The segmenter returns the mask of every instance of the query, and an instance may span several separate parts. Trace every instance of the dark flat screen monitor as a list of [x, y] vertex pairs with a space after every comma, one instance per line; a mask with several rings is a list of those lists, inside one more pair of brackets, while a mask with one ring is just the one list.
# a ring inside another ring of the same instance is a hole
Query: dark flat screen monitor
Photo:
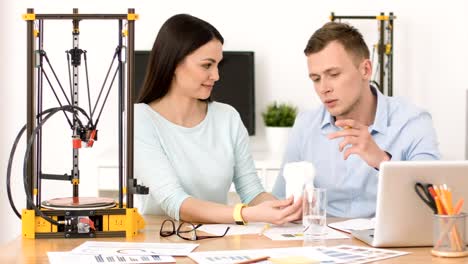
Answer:
[[[215, 84], [212, 94], [212, 100], [225, 103], [234, 107], [240, 114], [242, 120], [250, 135], [255, 135], [255, 93], [254, 70], [254, 52], [248, 51], [223, 51], [223, 59], [219, 65], [219, 72], [220, 78]], [[135, 99], [143, 83], [149, 58], [150, 51], [135, 51]]]

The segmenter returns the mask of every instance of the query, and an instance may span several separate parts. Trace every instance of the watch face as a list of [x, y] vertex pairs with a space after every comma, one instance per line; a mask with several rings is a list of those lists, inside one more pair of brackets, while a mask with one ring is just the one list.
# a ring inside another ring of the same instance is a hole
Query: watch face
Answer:
[[238, 225], [244, 225], [246, 224], [242, 221], [236, 221], [235, 223]]

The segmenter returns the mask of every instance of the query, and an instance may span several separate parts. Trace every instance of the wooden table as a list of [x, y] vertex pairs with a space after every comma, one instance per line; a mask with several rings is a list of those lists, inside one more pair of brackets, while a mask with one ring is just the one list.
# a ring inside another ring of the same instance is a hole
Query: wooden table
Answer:
[[[85, 239], [23, 239], [20, 237], [0, 248], [0, 263], [48, 263], [47, 251], [69, 251], [86, 241]], [[273, 241], [263, 236], [255, 235], [238, 235], [192, 242], [200, 244], [196, 251], [230, 250], [251, 249], [289, 247], [298, 247], [303, 246], [303, 241]], [[187, 243], [191, 242], [181, 239], [176, 235], [166, 238], [159, 237], [159, 228], [161, 223], [164, 218], [155, 216], [145, 216], [146, 224], [146, 229], [131, 240], [127, 240], [124, 238], [105, 238], [95, 239], [95, 241], [106, 241], [123, 242], [127, 241], [136, 242], [158, 242], [165, 243], [172, 242], [176, 243], [180, 242]], [[403, 264], [413, 263], [417, 264], [436, 263], [468, 263], [468, 258], [451, 259], [432, 257], [428, 246], [419, 248], [391, 248], [412, 253], [411, 254], [400, 257], [379, 261], [373, 263], [399, 263]], [[344, 239], [342, 240], [328, 240], [319, 245], [332, 246], [343, 244], [361, 246], [367, 245], [355, 239]], [[176, 257], [177, 263], [196, 263], [187, 257]]]

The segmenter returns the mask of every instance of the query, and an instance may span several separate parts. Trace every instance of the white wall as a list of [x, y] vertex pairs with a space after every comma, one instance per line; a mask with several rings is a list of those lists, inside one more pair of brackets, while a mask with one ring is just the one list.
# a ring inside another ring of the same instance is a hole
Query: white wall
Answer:
[[[81, 13], [125, 13], [128, 7], [134, 7], [141, 18], [136, 23], [136, 49], [150, 49], [160, 26], [169, 17], [177, 13], [189, 13], [209, 21], [225, 36], [225, 50], [255, 50], [256, 70], [256, 87], [257, 135], [252, 138], [252, 149], [256, 151], [265, 150], [264, 131], [260, 113], [268, 103], [274, 100], [288, 101], [297, 105], [302, 110], [317, 106], [319, 102], [307, 77], [306, 61], [302, 51], [311, 33], [328, 20], [331, 10], [338, 15], [374, 15], [380, 12], [394, 12], [397, 17], [395, 22], [394, 63], [394, 95], [409, 97], [414, 103], [427, 109], [433, 114], [433, 118], [439, 138], [441, 151], [445, 159], [463, 159], [465, 138], [465, 90], [468, 86], [465, 81], [468, 39], [465, 29], [468, 23], [463, 17], [468, 5], [465, 1], [378, 1], [367, 0], [353, 1], [228, 1], [201, 0], [197, 1], [152, 1], [148, 0], [130, 1], [101, 0], [97, 1], [5, 1], [1, 3], [0, 20], [2, 36], [0, 42], [1, 105], [0, 114], [2, 128], [0, 132], [0, 184], [4, 187], [6, 166], [11, 145], [17, 132], [25, 122], [26, 24], [20, 17], [28, 7], [33, 7], [37, 13], [71, 13], [73, 7], [79, 8]], [[81, 48], [88, 50], [92, 87], [94, 100], [102, 81], [116, 42], [116, 26], [114, 22], [81, 22]], [[83, 150], [81, 157], [81, 195], [96, 195], [96, 167], [103, 159], [116, 161], [116, 153], [107, 154], [115, 141], [115, 95], [103, 115], [98, 142], [92, 150]], [[44, 172], [65, 173], [69, 171], [71, 162], [70, 134], [61, 115], [44, 129]], [[45, 35], [45, 48], [61, 76], [62, 82], [67, 83], [64, 51], [71, 47], [71, 22], [46, 22]], [[0, 190], [0, 209], [6, 216], [1, 218], [0, 226], [9, 226], [0, 238], [1, 243], [20, 234], [20, 221], [14, 217], [6, 199], [5, 187]], [[45, 185], [44, 198], [71, 196], [70, 184], [53, 182]], [[20, 159], [16, 159], [14, 191], [18, 208], [24, 207], [24, 194], [21, 184]], [[377, 22], [356, 22], [355, 26], [361, 29], [370, 46], [377, 38]], [[57, 105], [49, 91], [45, 107]], [[82, 81], [81, 103], [85, 103], [86, 91]], [[16, 157], [21, 157], [25, 151], [22, 145]]]

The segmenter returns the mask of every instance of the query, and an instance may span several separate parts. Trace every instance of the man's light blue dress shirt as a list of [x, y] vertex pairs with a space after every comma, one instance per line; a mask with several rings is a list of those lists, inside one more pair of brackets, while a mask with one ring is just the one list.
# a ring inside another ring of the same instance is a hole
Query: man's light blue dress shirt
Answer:
[[[322, 104], [318, 109], [302, 113], [297, 117], [290, 135], [283, 163], [302, 161], [311, 161], [317, 170], [314, 182], [316, 187], [326, 188], [328, 201], [327, 214], [338, 217], [371, 217], [375, 215], [378, 175], [378, 171], [370, 166], [357, 155], [351, 154], [346, 161], [343, 157], [344, 152], [339, 152], [339, 144], [344, 138], [339, 138], [331, 140], [327, 138], [328, 134], [343, 129], [334, 125], [334, 119]], [[437, 140], [430, 113], [410, 104], [401, 98], [386, 97], [376, 89], [371, 88], [377, 97], [377, 106], [375, 120], [373, 124], [369, 126], [369, 132], [379, 147], [392, 155], [392, 160], [433, 160], [440, 159]], [[273, 192], [278, 198], [285, 198], [285, 181], [281, 170], [274, 187]]]

